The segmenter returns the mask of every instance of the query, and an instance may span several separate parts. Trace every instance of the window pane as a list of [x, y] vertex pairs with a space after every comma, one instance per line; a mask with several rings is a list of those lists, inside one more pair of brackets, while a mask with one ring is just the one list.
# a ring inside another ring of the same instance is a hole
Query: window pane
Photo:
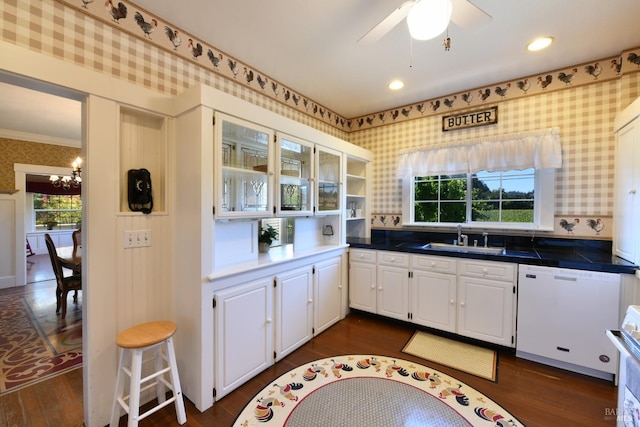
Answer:
[[439, 222], [452, 222], [456, 223], [465, 222], [466, 214], [466, 202], [461, 202], [459, 203], [453, 202], [449, 203], [442, 203], [441, 206], [440, 213], [441, 213]]
[[441, 200], [466, 200], [466, 195], [467, 189], [466, 178], [460, 178], [452, 177], [450, 180], [449, 177], [443, 177], [441, 182], [440, 195]]
[[534, 220], [534, 204], [532, 200], [530, 201], [504, 201], [502, 207], [502, 222], [532, 223]]
[[481, 222], [500, 222], [500, 217], [499, 202], [476, 202], [472, 204], [472, 221]]
[[414, 197], [416, 201], [429, 200], [438, 200], [438, 188], [439, 184], [436, 177], [424, 177], [422, 178], [416, 178], [415, 181], [415, 197]]
[[414, 217], [416, 222], [438, 222], [438, 206], [437, 202], [416, 202], [415, 205]]

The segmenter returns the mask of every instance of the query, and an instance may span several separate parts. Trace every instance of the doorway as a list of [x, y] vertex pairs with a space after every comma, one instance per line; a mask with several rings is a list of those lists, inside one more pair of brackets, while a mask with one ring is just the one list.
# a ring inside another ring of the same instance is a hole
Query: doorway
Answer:
[[[0, 164], [6, 177], [13, 168], [14, 183], [9, 184], [15, 189], [0, 195], [0, 212], [6, 213], [0, 226], [0, 235], [9, 237], [0, 241], [0, 253], [10, 259], [10, 267], [0, 266], [0, 275], [10, 278], [0, 284], [0, 310], [24, 310], [23, 318], [30, 318], [29, 322], [22, 322], [25, 329], [20, 331], [16, 327], [2, 334], [13, 331], [23, 337], [23, 341], [12, 340], [17, 344], [11, 349], [25, 361], [12, 358], [11, 363], [28, 366], [34, 354], [52, 354], [57, 356], [49, 361], [50, 372], [37, 372], [45, 377], [27, 378], [36, 382], [67, 370], [82, 366], [82, 338], [85, 327], [82, 321], [86, 304], [80, 291], [76, 305], [70, 297], [65, 320], [56, 311], [56, 283], [54, 274], [28, 279], [27, 270], [31, 262], [35, 265], [35, 256], [40, 267], [53, 273], [43, 234], [41, 243], [34, 238], [40, 230], [36, 225], [33, 202], [33, 190], [28, 190], [27, 176], [41, 177], [46, 182], [51, 175], [70, 175], [72, 168], [70, 161], [68, 166], [49, 166], [54, 164], [63, 165], [67, 162], [55, 154], [57, 150], [81, 154], [84, 150], [84, 139], [82, 135], [84, 107], [84, 95], [37, 81], [0, 72], [0, 117], [5, 109], [11, 109], [7, 116], [0, 119], [0, 135], [2, 154], [7, 162]], [[0, 393], [13, 391], [9, 388], [29, 386], [30, 382], [17, 386], [4, 376]], [[66, 365], [57, 366], [57, 360], [66, 360]], [[60, 229], [57, 233], [64, 234], [66, 230]], [[71, 230], [69, 230], [69, 244], [71, 244]], [[32, 342], [26, 339], [33, 335]], [[82, 389], [75, 394], [82, 395]]]

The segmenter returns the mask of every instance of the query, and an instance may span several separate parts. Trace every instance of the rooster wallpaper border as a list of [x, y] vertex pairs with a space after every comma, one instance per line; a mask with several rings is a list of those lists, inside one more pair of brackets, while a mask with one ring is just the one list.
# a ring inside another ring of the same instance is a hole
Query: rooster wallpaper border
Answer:
[[180, 28], [152, 14], [130, 1], [119, 1], [111, 13], [99, 2], [91, 0], [55, 0], [166, 51], [193, 62], [209, 71], [242, 85], [287, 106], [345, 132], [353, 132], [462, 109], [483, 105], [488, 102], [496, 102], [544, 93], [619, 78], [623, 73], [640, 72], [640, 47], [623, 51], [620, 55], [552, 71], [464, 91], [354, 118], [345, 118], [288, 87], [282, 83], [220, 50], [199, 40]]

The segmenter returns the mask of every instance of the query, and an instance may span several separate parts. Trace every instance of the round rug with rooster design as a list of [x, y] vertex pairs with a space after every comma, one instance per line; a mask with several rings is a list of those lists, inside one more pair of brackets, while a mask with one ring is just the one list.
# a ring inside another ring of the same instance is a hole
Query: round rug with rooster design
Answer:
[[448, 375], [414, 362], [381, 356], [361, 355], [346, 355], [317, 360], [294, 369], [280, 376], [257, 394], [246, 406], [236, 420], [234, 427], [265, 426], [305, 427], [348, 426], [352, 427], [435, 426], [476, 426], [517, 427], [523, 425], [513, 415], [478, 391]]

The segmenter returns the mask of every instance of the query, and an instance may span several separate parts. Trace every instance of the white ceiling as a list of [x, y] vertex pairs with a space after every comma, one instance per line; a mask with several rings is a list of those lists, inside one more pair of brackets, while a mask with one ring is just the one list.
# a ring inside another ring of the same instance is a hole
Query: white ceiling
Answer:
[[[446, 52], [441, 44], [444, 35], [429, 41], [411, 42], [404, 20], [380, 41], [370, 45], [357, 44], [357, 40], [401, 4], [404, 0], [327, 0], [307, 1], [273, 0], [266, 2], [247, 0], [182, 0], [179, 5], [169, 0], [133, 0], [141, 7], [259, 71], [348, 119], [449, 94], [618, 55], [622, 50], [640, 46], [639, 30], [640, 0], [473, 0], [474, 4], [493, 17], [492, 23], [472, 33], [450, 24], [451, 50]], [[33, 93], [27, 94], [3, 85], [0, 89], [0, 134], [19, 132], [50, 135], [61, 140], [80, 139], [80, 102], [56, 98], [53, 103]], [[548, 50], [528, 54], [525, 45], [537, 35], [552, 35], [557, 40]], [[406, 82], [405, 89], [392, 93], [386, 87], [389, 81], [398, 77]], [[153, 37], [166, 37], [159, 28]]]

